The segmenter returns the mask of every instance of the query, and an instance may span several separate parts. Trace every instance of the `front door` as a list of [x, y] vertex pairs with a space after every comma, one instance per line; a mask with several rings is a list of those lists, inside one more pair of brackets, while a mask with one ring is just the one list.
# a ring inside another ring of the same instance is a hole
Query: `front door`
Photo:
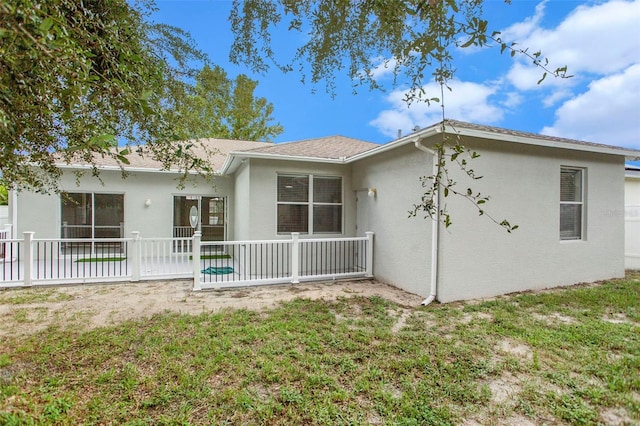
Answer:
[[[202, 235], [202, 241], [224, 241], [226, 238], [226, 197], [192, 196], [174, 196], [173, 235], [176, 238], [188, 238], [192, 236], [196, 230], [201, 231]], [[198, 213], [198, 219], [195, 228], [191, 226], [190, 219], [190, 214], [192, 207], [195, 207]]]

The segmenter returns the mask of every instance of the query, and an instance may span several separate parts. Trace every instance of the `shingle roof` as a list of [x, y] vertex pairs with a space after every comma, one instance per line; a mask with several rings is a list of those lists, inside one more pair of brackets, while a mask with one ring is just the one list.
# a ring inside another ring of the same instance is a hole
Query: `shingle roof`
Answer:
[[267, 154], [277, 156], [286, 156], [307, 157], [333, 159], [337, 159], [349, 157], [370, 150], [380, 145], [357, 139], [336, 135], [332, 136], [285, 143], [280, 143], [248, 150], [237, 150], [244, 152], [253, 154], [254, 153]]
[[[230, 152], [240, 150], [244, 150], [271, 146], [273, 143], [251, 141], [220, 139], [209, 138], [192, 141], [193, 145], [191, 149], [194, 155], [200, 158], [208, 158], [212, 166], [213, 170], [220, 170]], [[149, 155], [141, 155], [136, 153], [134, 148], [134, 152], [127, 156], [129, 163], [128, 165], [123, 165], [125, 169], [139, 169], [160, 170], [162, 166], [161, 162], [155, 160]], [[97, 167], [100, 168], [121, 167], [118, 161], [110, 157], [95, 156], [94, 160]], [[80, 161], [67, 166], [86, 166], [88, 163]]]
[[566, 143], [588, 147], [613, 149], [623, 151], [637, 151], [632, 149], [599, 143], [564, 138], [520, 131], [490, 126], [476, 124], [454, 120], [448, 119], [445, 122], [454, 129], [459, 128], [463, 128], [480, 131], [483, 131], [517, 137], [530, 138], [555, 142]]

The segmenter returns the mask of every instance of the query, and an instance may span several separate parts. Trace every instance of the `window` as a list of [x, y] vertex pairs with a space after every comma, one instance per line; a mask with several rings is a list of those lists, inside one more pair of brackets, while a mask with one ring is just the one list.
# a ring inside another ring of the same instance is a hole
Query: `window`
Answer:
[[278, 175], [277, 184], [277, 233], [284, 233], [296, 232], [305, 233], [342, 233], [342, 177], [329, 177], [310, 175]]
[[575, 168], [561, 168], [560, 183], [560, 240], [579, 240], [583, 239], [584, 210], [584, 170]]
[[122, 238], [124, 221], [124, 194], [116, 194], [72, 193], [68, 193], [61, 196], [61, 238]]

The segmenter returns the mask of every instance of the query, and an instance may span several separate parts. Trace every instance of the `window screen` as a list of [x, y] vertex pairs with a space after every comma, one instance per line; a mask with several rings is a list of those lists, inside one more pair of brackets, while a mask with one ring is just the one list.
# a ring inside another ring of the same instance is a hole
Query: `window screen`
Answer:
[[277, 233], [299, 232], [304, 233], [342, 233], [342, 177], [327, 177], [311, 175], [279, 175], [277, 181]]
[[583, 200], [584, 196], [583, 189], [583, 169], [562, 168], [560, 178], [560, 240], [578, 240], [583, 238], [583, 211], [584, 205]]

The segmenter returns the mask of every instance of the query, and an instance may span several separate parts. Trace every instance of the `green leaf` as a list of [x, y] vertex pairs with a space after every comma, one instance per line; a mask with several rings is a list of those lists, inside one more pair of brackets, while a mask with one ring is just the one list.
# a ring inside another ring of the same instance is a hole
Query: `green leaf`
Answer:
[[130, 162], [127, 156], [119, 154], [117, 154], [116, 157], [121, 163], [128, 165], [130, 164]]
[[90, 139], [89, 144], [95, 146], [100, 146], [105, 147], [111, 145], [113, 145], [115, 141], [115, 135], [111, 134], [101, 134], [103, 135], [94, 136]]
[[545, 79], [547, 75], [547, 72], [544, 72], [542, 76], [543, 77], [539, 79], [537, 83], [537, 84], [541, 84]]
[[464, 48], [466, 48], [471, 46], [474, 42], [475, 38], [472, 37], [466, 42], [459, 47]]
[[148, 101], [152, 94], [153, 94], [153, 90], [145, 90], [141, 95], [139, 99], [144, 101]]
[[40, 23], [39, 28], [41, 31], [45, 33], [49, 31], [49, 29], [53, 26], [54, 22], [54, 21], [51, 17], [47, 17]]

